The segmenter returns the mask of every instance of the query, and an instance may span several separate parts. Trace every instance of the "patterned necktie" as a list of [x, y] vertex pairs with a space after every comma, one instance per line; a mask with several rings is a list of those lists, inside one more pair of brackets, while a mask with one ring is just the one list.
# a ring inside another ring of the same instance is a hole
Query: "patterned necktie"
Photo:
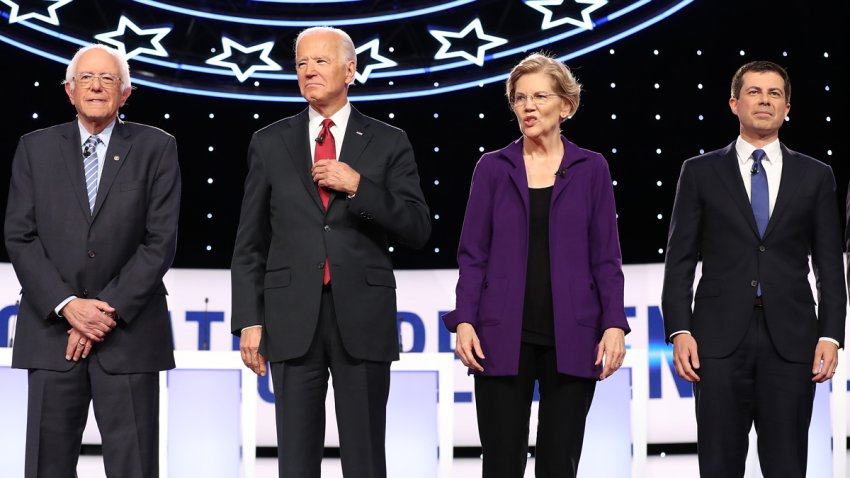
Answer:
[[88, 200], [90, 207], [90, 212], [93, 212], [97, 195], [98, 183], [98, 164], [99, 162], [96, 148], [100, 140], [97, 136], [90, 136], [83, 145], [83, 162], [86, 185]]
[[[322, 128], [319, 135], [316, 139], [316, 143], [314, 157], [314, 162], [324, 159], [336, 159], [336, 149], [334, 137], [330, 129], [334, 124], [331, 119], [325, 118], [322, 123]], [[331, 193], [326, 189], [319, 186], [319, 193], [323, 206], [327, 210]], [[330, 281], [330, 276], [329, 261], [326, 256], [324, 267], [323, 284], [327, 285]]]
[[[763, 238], [769, 219], [769, 194], [767, 177], [762, 162], [766, 155], [765, 151], [761, 149], [757, 149], [753, 151], [752, 156], [754, 163], [751, 172], [751, 204], [753, 212], [757, 225], [760, 237]], [[756, 292], [758, 297], [762, 295], [761, 287], [759, 283]]]

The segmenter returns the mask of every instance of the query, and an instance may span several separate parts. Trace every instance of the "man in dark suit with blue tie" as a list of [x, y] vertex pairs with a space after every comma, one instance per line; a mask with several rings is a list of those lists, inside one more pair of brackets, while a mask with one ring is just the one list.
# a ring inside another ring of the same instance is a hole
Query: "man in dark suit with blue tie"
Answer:
[[391, 362], [399, 357], [395, 286], [388, 240], [418, 248], [427, 241], [430, 231], [429, 213], [422, 194], [412, 149], [405, 132], [359, 113], [348, 101], [347, 92], [356, 70], [355, 46], [345, 31], [321, 26], [303, 31], [296, 41], [296, 66], [299, 88], [310, 106], [297, 115], [279, 121], [255, 133], [248, 152], [249, 167], [232, 265], [232, 328], [239, 337], [243, 362], [260, 376], [266, 374], [266, 360], [270, 361], [275, 397], [280, 477], [316, 478], [320, 477], [325, 425], [325, 398], [330, 373], [333, 379], [342, 468], [345, 478], [386, 478], [385, 449], [385, 426]]
[[174, 258], [180, 197], [180, 177], [175, 139], [159, 129], [118, 120], [118, 111], [132, 92], [128, 65], [123, 53], [102, 45], [89, 45], [76, 53], [66, 71], [65, 91], [77, 112], [77, 120], [23, 135], [14, 156], [5, 223], [5, 244], [22, 289], [12, 366], [29, 370], [25, 478], [65, 478], [74, 476], [90, 401], [93, 405], [101, 436], [105, 470], [107, 477], [142, 478], [158, 477], [158, 372], [174, 367], [173, 342], [162, 278]]
[[[727, 147], [688, 160], [682, 165], [669, 232], [662, 303], [667, 338], [674, 345], [674, 362], [678, 375], [694, 384], [700, 472], [702, 477], [743, 477], [750, 429], [754, 423], [758, 434], [758, 452], [764, 477], [806, 477], [807, 441], [816, 384], [831, 378], [837, 365], [837, 350], [844, 342], [846, 301], [840, 225], [832, 168], [808, 156], [790, 150], [778, 140], [778, 132], [790, 109], [790, 80], [785, 70], [773, 62], [757, 61], [742, 66], [733, 77], [730, 106], [740, 123], [740, 137]], [[810, 257], [818, 291], [818, 303], [814, 299], [808, 279]], [[702, 274], [695, 295], [693, 289], [695, 266], [702, 259]]]

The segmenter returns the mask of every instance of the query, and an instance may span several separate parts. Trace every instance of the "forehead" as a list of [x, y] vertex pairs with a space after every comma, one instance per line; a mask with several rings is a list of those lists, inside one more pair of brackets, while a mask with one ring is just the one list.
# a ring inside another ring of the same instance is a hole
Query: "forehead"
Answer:
[[515, 88], [517, 91], [528, 92], [534, 92], [551, 89], [553, 85], [553, 79], [548, 74], [541, 72], [536, 72], [534, 73], [528, 73], [521, 76], [516, 80]]
[[341, 44], [341, 41], [338, 35], [332, 32], [315, 32], [304, 36], [298, 44], [296, 53], [296, 57], [311, 56], [336, 56]]
[[742, 80], [742, 88], [745, 89], [756, 87], [764, 89], [770, 89], [777, 88], [784, 91], [785, 82], [781, 76], [775, 72], [770, 71], [766, 72], [748, 72], [743, 75]]
[[79, 59], [76, 68], [78, 72], [117, 72], [118, 68], [118, 62], [111, 54], [99, 49], [93, 49], [84, 53]]

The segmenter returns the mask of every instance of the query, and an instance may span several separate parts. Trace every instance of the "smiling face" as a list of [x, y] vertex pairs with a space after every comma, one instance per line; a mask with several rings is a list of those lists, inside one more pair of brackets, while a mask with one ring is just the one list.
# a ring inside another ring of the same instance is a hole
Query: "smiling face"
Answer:
[[120, 79], [120, 71], [118, 61], [110, 54], [100, 49], [93, 49], [84, 53], [79, 59], [74, 75], [73, 88], [71, 83], [65, 83], [65, 89], [70, 101], [76, 108], [80, 122], [91, 134], [97, 134], [117, 118], [119, 108], [124, 105], [131, 92], [131, 88], [122, 89], [122, 82], [117, 82], [110, 87], [105, 87], [97, 77], [87, 85], [80, 85], [76, 79], [81, 74], [88, 73], [96, 76], [107, 74]]
[[751, 71], [744, 74], [742, 78], [743, 82], [738, 98], [732, 97], [729, 102], [731, 110], [739, 119], [741, 136], [748, 142], [754, 145], [759, 146], [769, 143], [778, 137], [778, 132], [786, 116], [790, 110], [790, 105], [787, 100], [785, 90], [785, 82], [780, 75], [772, 71], [764, 72]]
[[[560, 123], [571, 113], [571, 108], [568, 102], [563, 98], [553, 94], [554, 88], [554, 80], [545, 73], [539, 72], [526, 74], [516, 80], [514, 94], [514, 98], [525, 97], [527, 101], [521, 102], [514, 102], [513, 108], [522, 132], [525, 137], [534, 138], [557, 136], [560, 131]], [[532, 99], [536, 96], [545, 98], [545, 102], [537, 105]]]
[[328, 118], [346, 104], [348, 85], [353, 81], [355, 72], [355, 61], [347, 60], [343, 57], [342, 39], [338, 34], [328, 31], [317, 31], [305, 35], [297, 45], [296, 56], [296, 66], [299, 89], [303, 97], [318, 111]]

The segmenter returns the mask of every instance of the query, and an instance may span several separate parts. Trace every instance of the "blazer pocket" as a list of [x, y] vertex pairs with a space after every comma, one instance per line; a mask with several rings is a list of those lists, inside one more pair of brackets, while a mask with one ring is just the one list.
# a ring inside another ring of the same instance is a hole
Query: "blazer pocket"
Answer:
[[142, 188], [146, 184], [146, 180], [136, 180], [134, 181], [128, 181], [120, 183], [120, 191], [124, 192], [127, 191], [131, 191], [136, 190]]
[[291, 281], [291, 269], [288, 268], [266, 272], [264, 279], [264, 289], [278, 288], [290, 286]]
[[365, 279], [367, 284], [373, 286], [381, 286], [393, 288], [396, 288], [396, 283], [394, 275], [391, 269], [372, 267], [366, 267]]

